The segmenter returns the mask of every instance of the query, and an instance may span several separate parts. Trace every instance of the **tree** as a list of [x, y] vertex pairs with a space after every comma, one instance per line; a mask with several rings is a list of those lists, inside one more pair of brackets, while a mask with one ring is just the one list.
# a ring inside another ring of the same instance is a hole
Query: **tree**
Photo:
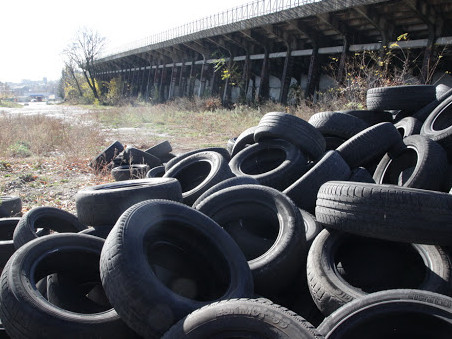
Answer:
[[78, 30], [73, 41], [66, 48], [63, 52], [67, 59], [65, 63], [72, 71], [72, 76], [74, 73], [74, 68], [71, 66], [75, 65], [81, 70], [86, 81], [94, 95], [95, 99], [99, 100], [99, 95], [94, 76], [94, 62], [105, 46], [106, 41], [105, 37], [102, 37], [98, 32], [86, 27], [84, 27]]

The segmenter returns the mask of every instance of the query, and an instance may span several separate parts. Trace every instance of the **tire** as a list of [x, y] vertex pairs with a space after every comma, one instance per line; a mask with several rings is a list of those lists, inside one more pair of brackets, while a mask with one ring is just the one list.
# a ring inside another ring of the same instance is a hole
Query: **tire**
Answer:
[[80, 338], [84, 337], [95, 338], [114, 338], [135, 337], [131, 330], [127, 328], [113, 308], [101, 313], [89, 314], [84, 314], [68, 311], [52, 304], [41, 295], [34, 283], [45, 277], [49, 272], [98, 272], [99, 258], [104, 240], [87, 235], [73, 234], [55, 234], [31, 241], [15, 252], [8, 262], [1, 276], [0, 302], [0, 317], [7, 332], [12, 338]]
[[232, 151], [235, 143], [237, 139], [237, 137], [233, 137], [235, 138], [230, 138], [227, 143], [226, 148], [231, 156], [232, 158]]
[[136, 164], [145, 164], [149, 166], [149, 168], [150, 168], [161, 165], [162, 164], [161, 160], [157, 157], [149, 153], [147, 153], [143, 151], [133, 147], [127, 147], [124, 151], [124, 160], [127, 164], [131, 165]]
[[448, 166], [446, 153], [442, 147], [434, 141], [421, 135], [413, 135], [403, 139], [404, 148], [390, 154], [386, 154], [379, 163], [374, 173], [373, 178], [377, 184], [391, 184], [406, 187], [419, 188], [429, 190], [440, 190], [446, 177]]
[[316, 218], [324, 227], [336, 229], [364, 236], [395, 241], [414, 243], [445, 245], [452, 245], [452, 196], [446, 193], [388, 185], [382, 185], [352, 182], [332, 182], [324, 183], [320, 189], [317, 197]]
[[183, 159], [168, 169], [163, 176], [163, 178], [174, 178], [178, 180], [182, 189], [182, 202], [191, 207], [199, 196], [211, 187], [220, 182], [234, 176], [230, 169], [226, 160], [221, 154], [211, 151], [207, 151], [205, 152], [198, 152]]
[[283, 139], [292, 143], [314, 160], [318, 159], [324, 154], [326, 145], [325, 140], [321, 133], [313, 126], [304, 120], [296, 116], [281, 112], [271, 112], [264, 115], [261, 119], [255, 131], [254, 136], [255, 143], [268, 139]]
[[[288, 285], [304, 265], [303, 261], [306, 251], [306, 235], [303, 225], [303, 221], [300, 211], [289, 198], [277, 190], [272, 188], [258, 185], [242, 185], [224, 189], [213, 194], [202, 201], [196, 208], [201, 212], [211, 218], [226, 230], [235, 224], [240, 224], [243, 232], [238, 231], [231, 234], [236, 242], [240, 245], [251, 245], [252, 247], [240, 247], [247, 259], [253, 276], [256, 293], [263, 295], [280, 291]], [[250, 238], [250, 234], [255, 239], [254, 243], [258, 246], [262, 243], [268, 245], [256, 253], [255, 245], [243, 238]]]
[[234, 143], [233, 148], [232, 146], [231, 158], [233, 157], [247, 146], [255, 143], [254, 138], [254, 133], [257, 127], [258, 126], [253, 126], [243, 131], [237, 138]]
[[96, 227], [90, 227], [84, 230], [79, 232], [81, 234], [85, 234], [98, 237], [104, 239], [106, 239], [113, 227], [114, 226], [98, 226]]
[[314, 301], [321, 312], [327, 316], [350, 301], [363, 297], [369, 293], [391, 289], [410, 288], [431, 291], [448, 295], [451, 291], [450, 285], [451, 277], [451, 266], [449, 257], [439, 246], [401, 243], [362, 237], [335, 230], [330, 231], [325, 229], [317, 237], [314, 241], [309, 252], [307, 262], [307, 271], [309, 288]]
[[3, 196], [0, 196], [0, 218], [3, 218], [16, 217], [21, 215], [22, 205], [21, 197], [1, 195]]
[[435, 108], [432, 112], [427, 118], [422, 126], [421, 131], [421, 135], [428, 137], [437, 142], [445, 149], [449, 156], [449, 160], [452, 160], [452, 95], [451, 95]]
[[436, 88], [432, 85], [405, 85], [401, 86], [396, 86], [372, 88], [367, 91], [366, 101], [368, 110], [398, 110], [410, 112], [415, 112], [436, 99]]
[[352, 168], [363, 166], [365, 167], [374, 161], [379, 161], [387, 151], [400, 145], [402, 140], [401, 136], [393, 124], [385, 122], [370, 127], [366, 129], [349, 139], [337, 148], [337, 151], [348, 164]]
[[347, 110], [343, 111], [339, 111], [339, 112], [353, 116], [359, 118], [365, 122], [370, 126], [383, 122], [391, 122], [393, 121], [393, 117], [391, 113], [387, 111], [367, 110]]
[[413, 115], [415, 118], [422, 122], [424, 122], [427, 118], [436, 108], [439, 105], [445, 100], [449, 97], [452, 96], [452, 88], [447, 91], [443, 93], [439, 92], [437, 92], [437, 96], [436, 100], [433, 101], [427, 105], [423, 107], [415, 113]]
[[11, 256], [15, 251], [13, 240], [13, 234], [15, 229], [17, 225], [21, 218], [15, 217], [10, 218], [0, 218], [0, 271], [2, 270]]
[[348, 139], [352, 137], [356, 134], [370, 126], [362, 120], [358, 118], [351, 115], [338, 112], [330, 111], [326, 111], [324, 112], [320, 112], [312, 115], [308, 122], [316, 128], [324, 136], [333, 136], [338, 137], [344, 139]]
[[323, 227], [316, 220], [314, 216], [310, 213], [306, 211], [300, 209], [300, 212], [302, 216], [305, 229], [306, 237], [306, 251], [308, 251], [312, 244], [312, 243], [319, 233], [322, 231]]
[[158, 158], [160, 158], [165, 156], [169, 153], [172, 152], [172, 147], [169, 141], [165, 140], [165, 141], [159, 143], [145, 150], [145, 152], [153, 155]]
[[161, 339], [178, 339], [182, 338], [205, 339], [224, 337], [225, 333], [230, 333], [230, 337], [239, 338], [266, 338], [270, 339], [283, 338], [291, 339], [296, 338], [302, 339], [315, 338], [320, 339], [321, 337], [313, 326], [303, 318], [293, 312], [266, 299], [231, 299], [210, 304], [190, 314], [171, 328]]
[[251, 273], [245, 258], [238, 247], [229, 235], [211, 219], [188, 206], [175, 202], [160, 200], [151, 200], [137, 204], [126, 211], [121, 217], [106, 240], [101, 254], [100, 267], [102, 283], [108, 298], [123, 320], [140, 335], [147, 338], [159, 338], [175, 323], [196, 309], [218, 300], [251, 296], [253, 292], [253, 285]]
[[115, 181], [120, 181], [136, 179], [142, 179], [146, 177], [146, 174], [149, 170], [149, 166], [145, 164], [136, 164], [132, 165], [125, 165], [116, 167], [111, 170], [111, 174]]
[[372, 176], [367, 169], [362, 167], [359, 167], [352, 170], [351, 175], [348, 181], [357, 182], [371, 183], [375, 183], [375, 181]]
[[299, 148], [285, 140], [279, 139], [273, 139], [271, 140], [261, 141], [254, 144], [241, 151], [234, 156], [229, 163], [232, 173], [238, 176], [248, 176], [257, 180], [260, 184], [282, 190], [286, 188], [308, 170], [307, 160]]
[[163, 176], [165, 173], [165, 166], [163, 165], [159, 166], [157, 166], [150, 169], [146, 174], [146, 178], [154, 178], [163, 177]]
[[326, 182], [332, 180], [347, 180], [351, 174], [350, 168], [337, 151], [328, 151], [317, 164], [282, 192], [294, 201], [298, 207], [311, 213], [314, 213], [315, 209], [317, 193], [320, 187]]
[[116, 141], [107, 147], [90, 162], [89, 165], [91, 167], [97, 172], [99, 172], [103, 169], [120, 153], [124, 150], [124, 149], [123, 145], [118, 141]]
[[230, 161], [231, 157], [227, 149], [220, 147], [210, 147], [208, 148], [204, 148], [191, 151], [181, 154], [175, 157], [168, 161], [165, 165], [165, 170], [167, 171], [179, 162], [188, 157], [194, 154], [199, 153], [210, 151], [218, 153], [224, 157], [226, 161]]
[[399, 132], [403, 138], [413, 135], [420, 134], [420, 129], [421, 131], [422, 124], [420, 121], [413, 117], [407, 117], [402, 119], [396, 123], [394, 125]]
[[138, 202], [150, 199], [165, 199], [177, 201], [182, 201], [182, 193], [180, 184], [175, 178], [149, 178], [105, 184], [87, 187], [78, 191], [75, 198], [77, 214], [79, 219], [84, 225], [95, 226], [114, 225], [123, 212], [130, 207]]
[[335, 150], [347, 140], [338, 137], [332, 136], [324, 136], [324, 137], [326, 144], [326, 151]]
[[87, 228], [79, 221], [76, 216], [66, 211], [52, 207], [35, 207], [24, 214], [18, 223], [14, 231], [13, 238], [14, 245], [17, 250], [19, 248], [28, 242], [33, 240], [41, 236], [36, 232], [40, 228], [51, 230], [61, 233], [68, 232], [76, 233]]
[[324, 335], [326, 339], [334, 339], [347, 338], [351, 339], [364, 338], [368, 339], [391, 338], [430, 338], [443, 339], [450, 338], [452, 327], [451, 313], [452, 299], [446, 296], [431, 292], [416, 290], [393, 290], [374, 293], [349, 303], [335, 312], [320, 324], [318, 331]]
[[236, 186], [247, 185], [260, 185], [258, 181], [252, 177], [244, 176], [237, 177], [233, 177], [220, 182], [210, 188], [206, 191], [193, 203], [192, 207], [194, 208], [201, 203], [204, 199], [213, 194], [223, 189]]

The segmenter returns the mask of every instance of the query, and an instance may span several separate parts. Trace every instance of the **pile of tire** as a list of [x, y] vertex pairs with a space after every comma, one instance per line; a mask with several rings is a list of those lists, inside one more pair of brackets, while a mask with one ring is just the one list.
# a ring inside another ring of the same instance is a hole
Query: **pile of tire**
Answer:
[[[443, 86], [396, 86], [368, 90], [367, 111], [318, 112], [307, 121], [283, 112], [268, 112], [258, 123], [230, 140], [225, 148], [211, 147], [174, 155], [167, 141], [156, 147], [164, 149], [154, 166], [144, 160], [150, 152], [127, 147], [147, 170], [145, 178], [123, 180], [81, 189], [75, 196], [77, 215], [51, 207], [35, 207], [20, 218], [10, 218], [9, 235], [0, 246], [8, 242], [11, 250], [1, 258], [4, 266], [0, 281], [0, 317], [4, 326], [3, 335], [15, 338], [301, 338], [450, 338], [452, 327], [452, 268], [450, 247], [452, 243], [452, 90]], [[102, 166], [114, 166], [127, 157], [117, 142], [100, 155]]]

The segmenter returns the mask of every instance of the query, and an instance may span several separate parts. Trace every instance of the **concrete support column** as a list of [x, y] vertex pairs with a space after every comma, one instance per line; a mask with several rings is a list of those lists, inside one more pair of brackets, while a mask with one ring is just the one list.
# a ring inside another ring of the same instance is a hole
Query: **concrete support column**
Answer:
[[293, 58], [291, 55], [291, 50], [290, 46], [287, 46], [287, 54], [284, 61], [284, 65], [282, 74], [281, 79], [281, 88], [279, 98], [279, 102], [283, 104], [286, 104], [289, 90], [291, 75], [293, 66]]
[[206, 71], [208, 67], [208, 66], [205, 61], [205, 58], [201, 66], [200, 79], [200, 85], [198, 93], [198, 97], [202, 97], [204, 94], [205, 89], [206, 85], [206, 78], [205, 74], [207, 73]]
[[435, 34], [434, 27], [429, 27], [429, 35], [427, 45], [424, 51], [423, 61], [421, 70], [421, 74], [423, 82], [427, 84], [431, 82], [431, 75], [429, 74], [433, 53], [435, 38]]
[[305, 98], [312, 98], [315, 92], [319, 79], [319, 59], [318, 48], [316, 45], [313, 49], [312, 56], [311, 54], [309, 69], [308, 73], [307, 84], [305, 92]]
[[179, 83], [179, 90], [177, 95], [180, 97], [181, 97], [185, 96], [186, 90], [186, 69], [185, 60], [183, 60], [182, 65], [180, 70]]
[[161, 74], [161, 69], [160, 69], [158, 64], [157, 63], [156, 68], [154, 74], [154, 79], [152, 91], [152, 97], [157, 103], [159, 100], [159, 86]]
[[268, 48], [265, 48], [264, 57], [262, 64], [259, 87], [257, 88], [255, 100], [258, 103], [263, 101], [268, 98], [269, 94], [269, 53]]
[[167, 70], [164, 64], [163, 67], [161, 70], [161, 75], [159, 84], [158, 97], [158, 101], [160, 102], [164, 102], [165, 100], [165, 90], [166, 80]]
[[150, 64], [149, 67], [147, 78], [144, 95], [144, 99], [147, 103], [149, 101], [150, 95], [150, 87], [151, 81], [152, 67]]
[[174, 63], [172, 68], [171, 71], [170, 85], [169, 88], [168, 99], [170, 99], [174, 98], [175, 94], [176, 81], [178, 73], [178, 69]]
[[219, 77], [218, 73], [215, 69], [215, 67], [212, 67], [212, 71], [211, 74], [212, 74], [210, 82], [211, 83], [210, 85], [211, 95], [213, 96], [217, 96], [219, 93]]
[[190, 69], [188, 81], [187, 96], [191, 98], [192, 97], [193, 97], [194, 92], [195, 74], [195, 69], [194, 71], [195, 64], [193, 60], [190, 66]]
[[343, 83], [345, 79], [345, 67], [346, 61], [348, 54], [348, 52], [350, 45], [349, 39], [345, 36], [343, 38], [343, 50], [340, 57], [338, 69], [338, 82]]
[[250, 78], [250, 70], [251, 68], [249, 54], [247, 50], [246, 54], [245, 59], [243, 63], [242, 73], [240, 91], [240, 95], [244, 100], [244, 102], [247, 98], [247, 95], [249, 86]]
[[[225, 81], [223, 95], [222, 97], [223, 105], [226, 106], [231, 103], [231, 92], [230, 79], [226, 77]], [[233, 60], [232, 54], [228, 62], [228, 69], [231, 69], [232, 65], [232, 58]]]

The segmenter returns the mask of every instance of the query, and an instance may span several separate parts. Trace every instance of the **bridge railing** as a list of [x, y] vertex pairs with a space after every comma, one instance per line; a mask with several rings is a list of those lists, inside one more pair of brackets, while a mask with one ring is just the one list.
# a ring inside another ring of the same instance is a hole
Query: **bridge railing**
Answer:
[[211, 15], [167, 30], [144, 38], [121, 46], [117, 48], [106, 50], [100, 57], [104, 57], [135, 49], [142, 47], [147, 46], [198, 32], [216, 27], [234, 23], [260, 16], [273, 13], [307, 4], [322, 1], [320, 0], [256, 0], [227, 10], [222, 12]]

